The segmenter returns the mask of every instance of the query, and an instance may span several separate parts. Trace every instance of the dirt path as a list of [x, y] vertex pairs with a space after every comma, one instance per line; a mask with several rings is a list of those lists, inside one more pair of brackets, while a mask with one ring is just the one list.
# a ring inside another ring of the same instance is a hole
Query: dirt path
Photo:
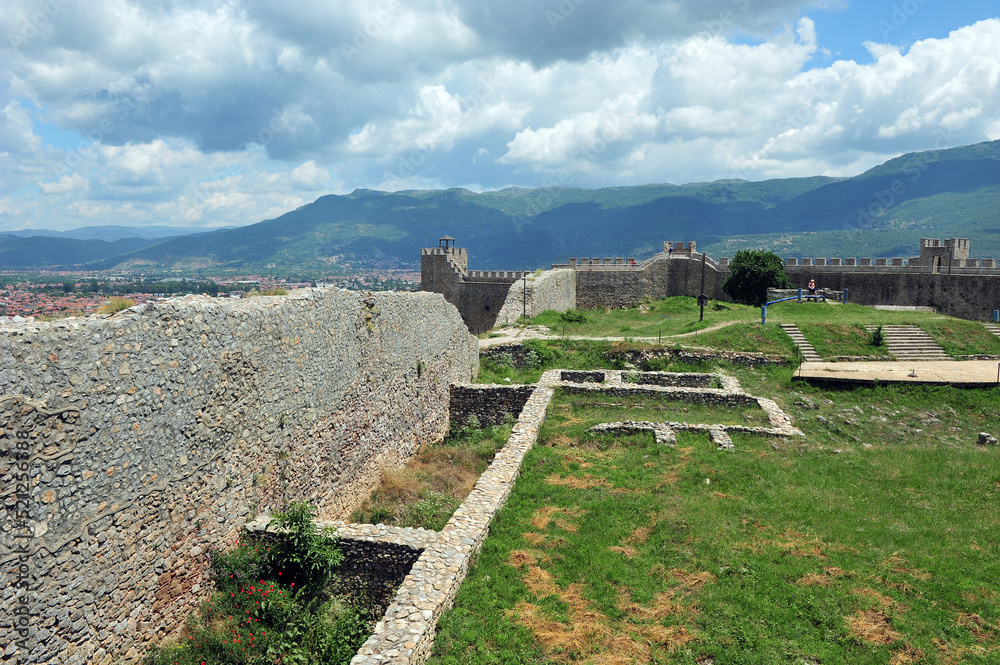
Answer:
[[[644, 342], [659, 341], [659, 337], [615, 336], [592, 336], [570, 335], [564, 337], [553, 333], [546, 326], [528, 326], [517, 328], [503, 328], [497, 331], [499, 336], [479, 340], [480, 350], [495, 346], [522, 342], [531, 339], [563, 339], [609, 341], [623, 341], [627, 339]], [[693, 337], [697, 335], [717, 330], [738, 323], [738, 321], [731, 321], [714, 324], [706, 328], [693, 332], [662, 336], [664, 340]]]

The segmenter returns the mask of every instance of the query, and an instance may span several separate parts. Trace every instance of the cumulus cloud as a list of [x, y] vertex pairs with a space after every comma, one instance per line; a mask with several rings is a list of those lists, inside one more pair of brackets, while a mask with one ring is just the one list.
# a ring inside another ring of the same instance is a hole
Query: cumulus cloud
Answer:
[[17, 100], [12, 100], [7, 103], [0, 112], [0, 150], [18, 155], [32, 154], [40, 149], [41, 143], [40, 138], [34, 134], [33, 125], [29, 111]]
[[0, 10], [0, 111], [0, 226], [70, 226], [99, 218], [163, 224], [246, 224], [297, 207], [325, 193], [344, 193], [358, 187], [393, 188], [572, 184], [588, 186], [856, 173], [900, 153], [1000, 138], [1000, 19], [988, 19], [908, 46], [867, 42], [870, 61], [829, 60], [824, 35], [810, 17], [840, 3], [816, 0], [625, 0], [613, 4], [594, 0], [347, 0], [335, 3], [313, 0], [281, 5], [259, 0], [206, 1], [98, 0], [91, 2], [12, 0]]
[[69, 175], [64, 175], [56, 182], [39, 182], [38, 186], [45, 194], [64, 194], [77, 192], [86, 193], [89, 189], [89, 181], [78, 174], [76, 173]]

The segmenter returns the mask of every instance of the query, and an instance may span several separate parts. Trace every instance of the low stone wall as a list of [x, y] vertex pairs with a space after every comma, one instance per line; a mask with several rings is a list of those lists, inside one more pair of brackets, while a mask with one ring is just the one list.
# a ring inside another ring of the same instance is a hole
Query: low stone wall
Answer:
[[657, 390], [650, 386], [625, 387], [573, 385], [565, 384], [563, 390], [571, 394], [587, 394], [596, 392], [615, 397], [651, 397], [671, 401], [680, 401], [715, 406], [739, 408], [749, 407], [759, 408], [756, 398], [743, 394], [733, 394], [721, 390], [715, 391], [708, 389], [689, 389], [679, 388], [671, 391]]
[[584, 383], [604, 383], [606, 375], [604, 371], [571, 371], [565, 370], [560, 372], [560, 380], [565, 382]]
[[506, 421], [517, 419], [534, 390], [534, 386], [510, 386], [495, 384], [471, 384], [467, 385], [452, 385], [450, 389], [449, 410], [451, 427], [467, 425], [471, 416], [475, 417], [481, 427], [501, 424]]
[[355, 665], [397, 664], [406, 665], [423, 663], [430, 654], [439, 617], [453, 602], [456, 594], [468, 571], [472, 558], [487, 537], [492, 520], [504, 505], [518, 475], [521, 462], [535, 442], [553, 392], [551, 388], [533, 387], [533, 393], [525, 405], [508, 442], [498, 453], [492, 464], [480, 478], [471, 494], [453, 515], [436, 540], [426, 548], [403, 582], [395, 599], [382, 620], [351, 662]]
[[530, 366], [533, 364], [532, 354], [530, 349], [522, 344], [502, 344], [489, 347], [481, 350], [480, 357], [502, 363], [508, 360], [512, 363], [515, 368], [522, 368]]
[[195, 296], [139, 307], [112, 316], [0, 326], [0, 486], [7, 511], [0, 515], [0, 581], [8, 603], [25, 607], [30, 619], [23, 648], [12, 644], [0, 661], [107, 664], [136, 661], [148, 645], [175, 633], [206, 594], [207, 550], [234, 543], [247, 516], [266, 508], [277, 511], [294, 499], [315, 502], [326, 519], [346, 515], [368, 494], [386, 469], [401, 466], [421, 444], [439, 439], [447, 429], [448, 384], [472, 380], [478, 368], [478, 347], [452, 306], [437, 294], [356, 293], [312, 288], [287, 296], [228, 301]]
[[721, 387], [721, 385], [711, 385], [715, 383], [719, 383], [717, 378], [710, 374], [698, 373], [637, 372], [623, 372], [622, 379], [624, 383], [679, 387], [706, 388]]
[[623, 360], [634, 365], [641, 367], [650, 360], [662, 358], [668, 358], [677, 362], [689, 364], [695, 364], [704, 362], [723, 361], [739, 366], [754, 367], [789, 364], [790, 360], [784, 357], [752, 352], [733, 352], [687, 349], [662, 348], [658, 349], [611, 351], [604, 353], [605, 357], [612, 361]]

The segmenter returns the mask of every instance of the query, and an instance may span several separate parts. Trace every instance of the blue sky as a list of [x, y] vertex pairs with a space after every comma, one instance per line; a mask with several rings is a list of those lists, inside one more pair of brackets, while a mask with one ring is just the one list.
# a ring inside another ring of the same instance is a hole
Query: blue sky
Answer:
[[834, 59], [853, 59], [862, 64], [871, 62], [870, 55], [864, 46], [865, 42], [891, 43], [905, 48], [918, 41], [930, 38], [946, 38], [950, 32], [985, 18], [1000, 16], [1000, 8], [995, 1], [973, 0], [958, 2], [946, 2], [942, 0], [916, 0], [909, 2], [849, 2], [842, 8], [832, 7], [828, 10], [810, 12], [822, 41]]
[[856, 174], [902, 153], [1000, 139], [1000, 9], [995, 2], [781, 0], [308, 0], [279, 4], [263, 0], [176, 0], [166, 4], [152, 0], [12, 0], [0, 6], [0, 231], [30, 228], [71, 228], [94, 224], [201, 226], [243, 225], [279, 215], [322, 196], [366, 188], [390, 190], [466, 187], [476, 190], [559, 185], [593, 187], [652, 183]]

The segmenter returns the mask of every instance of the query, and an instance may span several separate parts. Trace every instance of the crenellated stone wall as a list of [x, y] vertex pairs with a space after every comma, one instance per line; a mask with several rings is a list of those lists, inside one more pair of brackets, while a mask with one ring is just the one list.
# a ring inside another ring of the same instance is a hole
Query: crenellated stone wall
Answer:
[[455, 310], [438, 294], [357, 293], [312, 288], [287, 296], [224, 301], [195, 296], [132, 308], [113, 316], [0, 326], [0, 488], [6, 509], [1, 515], [0, 583], [7, 611], [2, 632], [11, 630], [8, 617], [24, 611], [24, 640], [0, 654], [0, 662], [107, 663], [136, 661], [148, 645], [175, 632], [208, 591], [205, 582], [209, 547], [231, 547], [248, 516], [281, 509], [291, 500], [311, 500], [327, 520], [346, 516], [378, 481], [384, 469], [401, 466], [421, 444], [439, 439], [447, 429], [449, 384], [471, 381], [478, 369], [478, 346]]
[[564, 311], [576, 307], [576, 287], [574, 270], [558, 269], [541, 272], [468, 270], [468, 249], [442, 246], [421, 249], [421, 290], [444, 294], [446, 300], [456, 307], [470, 331], [478, 335], [496, 326], [516, 322], [526, 311], [529, 318], [548, 310]]

